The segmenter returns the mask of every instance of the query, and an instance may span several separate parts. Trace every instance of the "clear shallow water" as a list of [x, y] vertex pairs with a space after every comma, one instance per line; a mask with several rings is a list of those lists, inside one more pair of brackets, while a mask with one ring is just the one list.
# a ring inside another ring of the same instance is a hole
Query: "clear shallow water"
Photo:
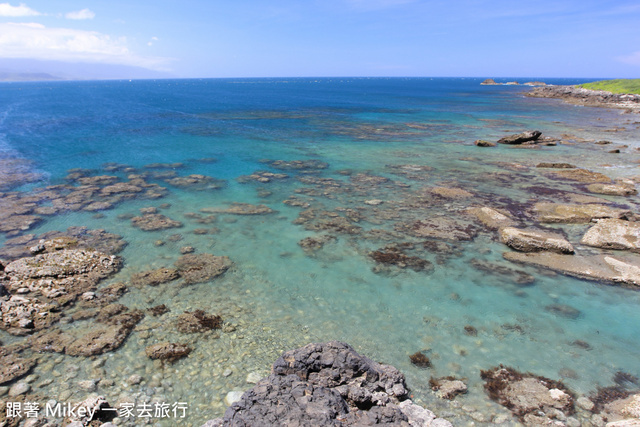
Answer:
[[[530, 192], [533, 185], [576, 191], [580, 188], [546, 178], [531, 166], [543, 161], [568, 161], [615, 177], [636, 175], [638, 153], [616, 156], [593, 144], [563, 145], [536, 150], [507, 148], [481, 149], [470, 144], [476, 139], [494, 140], [506, 134], [534, 128], [554, 137], [564, 133], [639, 147], [636, 119], [617, 111], [569, 106], [558, 101], [523, 98], [524, 87], [479, 86], [481, 79], [264, 79], [27, 83], [3, 84], [0, 88], [0, 155], [26, 158], [45, 181], [25, 186], [22, 190], [61, 182], [71, 168], [97, 169], [97, 174], [124, 175], [100, 170], [106, 162], [124, 163], [143, 172], [146, 164], [158, 162], [184, 162], [176, 171], [180, 176], [198, 173], [229, 181], [224, 189], [209, 191], [181, 189], [151, 178], [171, 191], [163, 199], [126, 201], [96, 219], [91, 212], [66, 213], [51, 217], [30, 232], [37, 233], [80, 225], [121, 234], [129, 244], [122, 253], [126, 267], [109, 282], [126, 281], [132, 273], [174, 264], [183, 246], [232, 258], [235, 268], [211, 282], [180, 288], [171, 283], [154, 288], [134, 288], [119, 302], [142, 309], [165, 303], [172, 311], [160, 319], [147, 316], [121, 349], [96, 358], [106, 360], [105, 375], [117, 384], [97, 389], [112, 403], [130, 397], [191, 403], [186, 424], [197, 425], [224, 412], [223, 398], [228, 391], [249, 389], [244, 377], [251, 371], [266, 373], [280, 352], [314, 341], [345, 340], [368, 357], [394, 365], [405, 373], [416, 400], [462, 425], [470, 421], [469, 414], [486, 423], [505, 410], [489, 402], [483, 391], [478, 371], [502, 364], [561, 380], [579, 394], [588, 394], [598, 386], [610, 385], [612, 375], [620, 370], [639, 376], [639, 292], [564, 277], [506, 263], [501, 257], [506, 248], [485, 230], [471, 242], [455, 242], [456, 251], [438, 262], [437, 254], [418, 249], [416, 254], [435, 263], [432, 273], [396, 269], [384, 274], [376, 273], [368, 252], [396, 242], [421, 242], [405, 234], [387, 241], [328, 231], [338, 238], [310, 256], [297, 245], [302, 238], [319, 234], [292, 223], [303, 209], [281, 203], [293, 194], [321, 210], [356, 209], [363, 215], [358, 227], [393, 231], [398, 222], [444, 214], [454, 217], [470, 204], [519, 203], [545, 199]], [[263, 159], [316, 159], [331, 165], [310, 177], [332, 178], [343, 184], [340, 191], [327, 193], [323, 185], [300, 181], [306, 174], [284, 170], [291, 177], [283, 181], [238, 183], [235, 179], [258, 170], [278, 171], [259, 161]], [[180, 312], [197, 308], [218, 314], [237, 327], [236, 332], [187, 336], [178, 333], [171, 325]], [[160, 212], [184, 223], [184, 228], [143, 233], [117, 216], [170, 202], [171, 207]], [[213, 224], [201, 225], [183, 215], [207, 207], [224, 207], [233, 202], [264, 203], [278, 212], [262, 216], [219, 215]], [[429, 186], [458, 186], [474, 193], [474, 197], [406, 209], [397, 220], [387, 217]], [[145, 346], [165, 340], [193, 343], [194, 353], [173, 365], [162, 369], [143, 355]], [[466, 378], [471, 392], [452, 403], [440, 401], [429, 391], [428, 378], [451, 375]], [[76, 364], [80, 369], [77, 380], [96, 377], [90, 360], [52, 355], [34, 370], [43, 380]], [[492, 274], [473, 266], [473, 259], [526, 271], [537, 279], [533, 286], [518, 286], [510, 275]], [[83, 398], [86, 393], [70, 385], [51, 384], [41, 390], [49, 397]], [[352, 177], [361, 172], [383, 176], [407, 185], [355, 185]], [[435, 367], [424, 371], [410, 365], [408, 355], [424, 350]], [[413, 176], [398, 175], [389, 165], [426, 165], [433, 169]], [[574, 319], [546, 309], [553, 304], [569, 305], [580, 312]], [[575, 244], [588, 226], [569, 225], [562, 227]], [[146, 378], [140, 387], [121, 385], [134, 372]], [[219, 228], [215, 234], [194, 235], [195, 228]], [[386, 201], [377, 210], [363, 202], [372, 198]], [[163, 386], [149, 386], [152, 376], [162, 374]], [[478, 329], [477, 337], [463, 334], [467, 324]], [[590, 343], [589, 351], [571, 344], [578, 339]], [[637, 211], [637, 198], [620, 200]], [[167, 240], [174, 232], [184, 235], [179, 243]], [[86, 323], [76, 322], [64, 328], [82, 328]], [[2, 332], [3, 342], [16, 340]], [[560, 84], [578, 81], [546, 81]], [[625, 130], [609, 132], [618, 125]]]

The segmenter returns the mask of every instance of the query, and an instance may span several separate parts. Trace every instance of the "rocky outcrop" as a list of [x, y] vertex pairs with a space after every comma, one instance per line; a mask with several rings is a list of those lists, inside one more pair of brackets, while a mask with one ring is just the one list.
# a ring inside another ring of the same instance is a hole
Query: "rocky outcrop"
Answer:
[[519, 134], [515, 134], [502, 138], [497, 141], [499, 144], [503, 144], [516, 145], [528, 143], [535, 143], [535, 141], [539, 139], [542, 134], [540, 131], [527, 131]]
[[636, 110], [640, 110], [640, 95], [636, 94], [613, 94], [607, 91], [593, 90], [582, 88], [575, 86], [547, 86], [533, 89], [526, 96], [542, 98], [557, 98], [569, 103], [579, 105], [600, 107], [619, 108]]
[[305, 238], [299, 241], [298, 244], [306, 253], [311, 253], [320, 249], [327, 243], [335, 241], [336, 237], [326, 234], [321, 235], [313, 236]]
[[521, 373], [512, 368], [501, 366], [485, 371], [481, 371], [481, 376], [485, 383], [485, 388], [491, 399], [509, 409], [527, 425], [552, 425], [558, 410], [564, 417], [574, 414], [574, 399], [571, 393], [561, 382], [527, 373]]
[[267, 206], [262, 204], [258, 205], [254, 205], [246, 203], [232, 203], [229, 208], [204, 208], [200, 209], [201, 212], [206, 213], [222, 213], [238, 215], [261, 215], [268, 214], [276, 212]]
[[637, 427], [640, 423], [640, 393], [636, 392], [637, 393], [623, 393], [628, 395], [620, 398], [606, 404], [599, 413], [610, 422], [606, 425], [609, 427]]
[[504, 227], [514, 226], [517, 223], [512, 218], [503, 213], [488, 207], [477, 207], [475, 208], [470, 208], [466, 211], [475, 217], [486, 227], [490, 229], [498, 229]]
[[304, 347], [284, 353], [273, 365], [271, 375], [243, 394], [240, 400], [228, 408], [223, 419], [210, 421], [208, 425], [233, 426], [283, 425], [310, 426], [388, 425], [401, 426], [452, 426], [447, 421], [437, 418], [432, 412], [412, 403], [407, 397], [408, 392], [403, 374], [392, 366], [380, 364], [360, 355], [348, 344], [333, 341], [326, 343], [310, 344]]
[[476, 227], [470, 224], [462, 222], [446, 216], [433, 216], [426, 219], [405, 223], [396, 224], [396, 231], [400, 231], [416, 237], [425, 238], [433, 238], [457, 241], [471, 241], [477, 234]]
[[191, 284], [207, 282], [225, 273], [233, 264], [231, 260], [226, 256], [216, 256], [206, 253], [201, 254], [187, 254], [180, 257], [174, 264], [180, 275], [184, 280], [185, 284]]
[[478, 146], [479, 147], [494, 147], [497, 145], [496, 143], [484, 140], [476, 140], [475, 142], [474, 140], [474, 145]]
[[467, 392], [467, 388], [466, 384], [462, 381], [453, 377], [446, 377], [442, 378], [437, 379], [433, 378], [429, 381], [432, 390], [436, 391], [436, 395], [440, 398], [449, 400], [453, 399], [460, 394], [463, 394]]
[[496, 83], [494, 79], [491, 79], [489, 78], [480, 83], [482, 85], [499, 85], [499, 83]]
[[503, 254], [504, 258], [510, 261], [549, 269], [560, 273], [579, 278], [629, 286], [634, 288], [640, 286], [640, 260], [619, 256], [614, 257], [604, 255], [586, 256], [564, 255], [549, 252], [529, 253], [508, 252]]
[[316, 160], [294, 160], [290, 161], [280, 160], [266, 160], [263, 162], [268, 164], [272, 167], [276, 169], [284, 170], [307, 171], [312, 171], [316, 170], [325, 169], [329, 167], [328, 163]]
[[172, 228], [178, 228], [184, 225], [180, 222], [167, 217], [161, 214], [146, 214], [139, 217], [135, 217], [131, 218], [131, 222], [132, 226], [136, 227], [144, 231], [154, 231], [167, 229]]
[[613, 184], [594, 183], [587, 186], [587, 190], [592, 193], [616, 196], [626, 196], [635, 195], [638, 193], [635, 187], [635, 182], [628, 180], [620, 180]]
[[590, 171], [586, 169], [574, 168], [565, 168], [547, 172], [546, 175], [554, 179], [560, 179], [574, 181], [587, 184], [592, 183], [611, 183], [611, 178], [601, 173]]
[[640, 253], [640, 223], [621, 220], [619, 219], [601, 219], [592, 227], [587, 232], [580, 242], [585, 245], [607, 249], [630, 250]]
[[214, 190], [223, 188], [226, 184], [226, 181], [212, 178], [208, 176], [197, 174], [193, 174], [188, 176], [165, 179], [168, 184], [178, 187], [201, 191], [208, 190]]
[[626, 219], [635, 217], [630, 210], [611, 207], [606, 205], [596, 204], [562, 204], [556, 203], [542, 202], [535, 204], [533, 209], [539, 221], [545, 223], [588, 223], [595, 219], [609, 218]]
[[280, 173], [274, 173], [266, 171], [257, 171], [249, 175], [244, 175], [237, 178], [237, 182], [244, 183], [254, 181], [262, 183], [268, 183], [274, 180], [282, 180], [290, 177], [286, 174]]
[[540, 230], [526, 229], [519, 229], [512, 227], [506, 227], [499, 230], [501, 242], [516, 250], [523, 252], [533, 252], [548, 251], [565, 254], [574, 254], [574, 249], [570, 243], [560, 234], [548, 232]]
[[127, 243], [122, 237], [116, 234], [109, 233], [102, 229], [89, 229], [86, 227], [69, 227], [65, 232], [55, 231], [48, 232], [38, 236], [32, 234], [20, 236], [6, 241], [0, 251], [0, 257], [5, 259], [12, 260], [33, 255], [36, 253], [55, 252], [65, 249], [89, 249], [111, 255], [121, 252]]
[[571, 169], [576, 168], [576, 166], [568, 163], [558, 162], [543, 162], [536, 165], [537, 168], [541, 168], [562, 169]]
[[179, 274], [177, 269], [167, 268], [160, 268], [158, 269], [152, 270], [140, 273], [133, 274], [131, 277], [131, 283], [135, 286], [155, 286], [175, 280], [179, 278]]
[[10, 351], [6, 350], [4, 347], [0, 347], [0, 385], [10, 382], [27, 374], [37, 363], [35, 359], [31, 358], [23, 358]]
[[37, 299], [16, 295], [10, 296], [8, 295], [0, 299], [0, 328], [14, 335], [24, 335], [32, 333], [50, 326], [59, 320], [60, 316], [56, 306], [48, 303], [44, 303]]

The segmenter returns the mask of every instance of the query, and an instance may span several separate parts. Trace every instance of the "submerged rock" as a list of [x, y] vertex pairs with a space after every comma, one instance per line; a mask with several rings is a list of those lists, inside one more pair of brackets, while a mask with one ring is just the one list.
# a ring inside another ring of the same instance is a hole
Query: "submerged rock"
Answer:
[[73, 406], [69, 412], [72, 415], [66, 420], [69, 424], [64, 425], [72, 425], [77, 424], [81, 426], [98, 425], [104, 425], [115, 418], [116, 418], [118, 412], [114, 410], [103, 396], [93, 395], [89, 396], [81, 402]]
[[188, 345], [184, 344], [176, 343], [163, 342], [146, 347], [145, 351], [148, 357], [152, 359], [166, 360], [170, 362], [174, 362], [179, 359], [188, 356], [192, 350]]
[[628, 219], [635, 217], [630, 210], [611, 207], [606, 205], [596, 204], [562, 204], [556, 203], [542, 202], [535, 204], [534, 211], [539, 221], [546, 223], [588, 223], [595, 219], [608, 218]]
[[167, 217], [161, 214], [147, 214], [139, 217], [135, 217], [131, 218], [131, 222], [133, 226], [139, 228], [144, 231], [153, 231], [166, 229], [173, 228], [178, 228], [184, 225], [180, 222]]
[[580, 242], [585, 245], [607, 249], [640, 251], [640, 223], [621, 220], [619, 219], [600, 219], [596, 224], [588, 230]]
[[185, 177], [177, 177], [164, 180], [169, 184], [178, 187], [201, 191], [206, 190], [212, 190], [224, 188], [226, 184], [226, 181], [212, 178], [208, 176], [197, 174], [193, 174]]
[[521, 373], [512, 368], [501, 366], [485, 371], [481, 371], [481, 376], [485, 383], [485, 389], [491, 399], [511, 410], [518, 418], [526, 424], [535, 425], [552, 425], [555, 412], [559, 411], [566, 416], [572, 415], [574, 411], [574, 400], [572, 394], [561, 382], [527, 373]]
[[512, 227], [500, 228], [500, 237], [502, 242], [513, 249], [523, 252], [530, 252], [549, 251], [566, 254], [573, 254], [574, 250], [571, 244], [561, 235], [556, 233], [552, 233], [540, 230], [526, 229], [519, 229]]
[[626, 285], [633, 287], [640, 286], [640, 261], [636, 259], [628, 259], [617, 256], [616, 257], [603, 255], [587, 256], [563, 255], [549, 252], [527, 253], [508, 252], [503, 254], [504, 258], [510, 261], [546, 268], [571, 276], [586, 279]]
[[543, 134], [539, 131], [527, 131], [519, 134], [516, 134], [501, 138], [497, 142], [500, 144], [516, 144], [531, 143], [535, 141]]
[[406, 254], [397, 246], [392, 245], [369, 253], [370, 257], [379, 264], [392, 265], [402, 268], [410, 268], [415, 271], [429, 270], [433, 268], [432, 264], [427, 260], [414, 256], [410, 256]]
[[206, 253], [200, 254], [187, 254], [182, 256], [176, 261], [175, 265], [180, 275], [184, 280], [185, 284], [191, 284], [207, 282], [223, 274], [233, 265], [232, 261], [226, 256], [216, 256]]
[[305, 252], [310, 253], [318, 250], [322, 248], [325, 244], [336, 240], [336, 237], [326, 234], [315, 236], [305, 238], [299, 241], [298, 244]]
[[268, 183], [274, 180], [281, 180], [289, 178], [288, 174], [278, 173], [274, 173], [266, 171], [256, 171], [250, 175], [246, 175], [238, 177], [237, 181], [241, 183], [245, 183], [250, 181], [254, 181], [262, 183]]
[[37, 299], [16, 295], [11, 296], [7, 296], [0, 298], [0, 329], [5, 330], [13, 335], [26, 335], [47, 328], [59, 320], [60, 316], [56, 306], [52, 304], [44, 303]]
[[210, 330], [222, 328], [223, 318], [217, 315], [212, 315], [207, 313], [202, 310], [196, 310], [192, 312], [186, 312], [180, 315], [177, 320], [177, 330], [183, 333], [193, 333], [204, 332]]
[[418, 237], [436, 238], [445, 240], [464, 241], [472, 240], [477, 234], [476, 227], [466, 223], [444, 216], [432, 216], [427, 219], [406, 223], [396, 224], [396, 231], [403, 231], [413, 236]]
[[204, 208], [200, 209], [201, 212], [206, 213], [222, 213], [238, 215], [261, 215], [268, 214], [276, 212], [267, 206], [262, 204], [258, 205], [254, 205], [246, 203], [232, 203], [230, 207], [225, 209], [223, 208]]
[[267, 160], [263, 162], [268, 164], [272, 167], [276, 169], [285, 170], [295, 170], [299, 171], [312, 170], [325, 169], [329, 167], [328, 163], [316, 160], [295, 160], [291, 161], [279, 160]]
[[120, 347], [134, 328], [128, 325], [117, 325], [115, 326], [101, 326], [91, 330], [87, 333], [72, 341], [65, 348], [65, 354], [72, 356], [81, 356], [88, 357], [93, 355], [97, 355], [112, 351]]
[[155, 286], [175, 280], [179, 278], [179, 274], [177, 269], [167, 268], [160, 268], [158, 269], [134, 274], [131, 278], [131, 283], [135, 286]]
[[209, 421], [209, 425], [235, 426], [244, 425], [311, 425], [321, 427], [327, 426], [372, 425], [376, 424], [406, 426], [412, 425], [431, 426], [452, 426], [446, 421], [438, 418], [430, 411], [416, 405], [406, 399], [408, 393], [403, 375], [392, 366], [379, 364], [359, 354], [345, 343], [334, 341], [320, 344], [310, 344], [302, 348], [286, 352], [274, 363], [271, 374], [241, 396], [240, 400], [228, 408], [223, 419]]
[[429, 382], [431, 389], [437, 392], [436, 395], [440, 398], [449, 400], [453, 399], [460, 394], [463, 394], [467, 392], [467, 388], [466, 384], [462, 381], [453, 377], [446, 377], [442, 378], [431, 378]]
[[23, 358], [14, 353], [7, 350], [3, 347], [0, 347], [0, 385], [3, 385], [28, 374], [33, 367], [37, 364], [36, 360], [32, 358]]

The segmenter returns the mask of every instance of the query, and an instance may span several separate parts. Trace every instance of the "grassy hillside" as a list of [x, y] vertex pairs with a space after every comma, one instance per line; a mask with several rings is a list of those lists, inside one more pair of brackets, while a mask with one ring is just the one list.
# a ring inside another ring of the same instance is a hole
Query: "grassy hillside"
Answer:
[[582, 87], [587, 89], [598, 90], [604, 90], [609, 91], [613, 93], [617, 93], [640, 94], [640, 79], [616, 79], [614, 80], [606, 80], [593, 82], [580, 85]]

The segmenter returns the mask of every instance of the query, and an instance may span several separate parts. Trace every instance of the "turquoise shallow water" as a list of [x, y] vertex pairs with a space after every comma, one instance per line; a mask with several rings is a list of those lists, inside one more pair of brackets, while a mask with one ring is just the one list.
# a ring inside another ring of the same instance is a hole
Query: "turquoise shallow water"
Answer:
[[[250, 371], [265, 374], [280, 352], [314, 341], [345, 340], [370, 358], [392, 364], [405, 373], [416, 400], [459, 423], [487, 423], [506, 410], [487, 400], [478, 371], [502, 364], [563, 381], [578, 394], [589, 394], [598, 386], [608, 386], [617, 370], [640, 376], [639, 292], [507, 264], [501, 257], [506, 248], [484, 229], [473, 241], [452, 243], [452, 254], [439, 254], [418, 248], [415, 254], [434, 263], [432, 272], [396, 268], [380, 273], [367, 253], [392, 243], [422, 241], [404, 234], [377, 241], [367, 230], [380, 229], [392, 232], [403, 220], [458, 215], [467, 205], [496, 203], [514, 208], [514, 214], [529, 202], [552, 199], [532, 192], [531, 186], [581, 191], [580, 187], [549, 179], [531, 167], [542, 161], [566, 161], [616, 177], [637, 175], [638, 120], [619, 111], [571, 106], [558, 101], [525, 98], [521, 87], [479, 85], [480, 79], [265, 79], [26, 83], [3, 84], [0, 88], [0, 156], [27, 160], [29, 169], [44, 175], [41, 181], [23, 186], [21, 191], [63, 182], [69, 168], [88, 168], [99, 174], [127, 176], [121, 172], [103, 172], [104, 163], [123, 163], [143, 173], [149, 163], [184, 163], [173, 170], [179, 175], [201, 174], [228, 181], [223, 189], [199, 191], [180, 188], [149, 178], [170, 190], [161, 200], [128, 200], [96, 217], [94, 212], [69, 212], [50, 217], [29, 232], [38, 233], [81, 225], [120, 234], [126, 241], [124, 270], [105, 283], [128, 280], [131, 274], [174, 264], [183, 246], [232, 258], [235, 267], [212, 282], [180, 288], [170, 283], [155, 288], [133, 289], [119, 301], [133, 309], [166, 304], [172, 311], [160, 319], [147, 316], [121, 349], [98, 357], [115, 385], [98, 389], [111, 403], [128, 398], [190, 402], [188, 419], [171, 421], [196, 425], [223, 413], [226, 392], [250, 388], [245, 379]], [[556, 137], [564, 133], [631, 146], [622, 157], [609, 154], [602, 147], [584, 143], [530, 150], [501, 147], [485, 150], [471, 145], [476, 138], [494, 140], [506, 134], [534, 128]], [[303, 209], [281, 203], [294, 195], [317, 209], [342, 214], [346, 208], [361, 212], [362, 235], [308, 230], [294, 222]], [[186, 338], [170, 326], [179, 313], [197, 308], [219, 314], [237, 330]], [[171, 203], [160, 212], [184, 223], [184, 228], [150, 232], [134, 229], [122, 214], [138, 214], [138, 208]], [[144, 356], [144, 347], [163, 340], [192, 341], [194, 353], [170, 367], [161, 368]], [[214, 223], [203, 225], [184, 215], [207, 207], [225, 207], [234, 202], [266, 204], [277, 212], [256, 216], [217, 214]], [[95, 376], [90, 360], [55, 355], [34, 370], [42, 379], [60, 377], [76, 365], [79, 379]], [[452, 403], [438, 400], [429, 389], [428, 378], [452, 375], [466, 379], [471, 391]], [[461, 187], [475, 196], [411, 206], [394, 218], [398, 208], [433, 186]], [[272, 168], [261, 159], [320, 160], [330, 166], [312, 174]], [[52, 398], [80, 399], [87, 393], [56, 381], [41, 391]], [[324, 232], [337, 237], [315, 253], [305, 253], [297, 242]], [[236, 181], [257, 170], [287, 173], [290, 178], [265, 183]], [[517, 269], [536, 277], [532, 286], [517, 285], [512, 275], [496, 273], [496, 265]], [[410, 364], [408, 355], [424, 350], [434, 368], [424, 371]], [[357, 184], [358, 172], [392, 179], [377, 185]], [[588, 225], [570, 225], [561, 227], [575, 245]], [[417, 174], [398, 174], [395, 165], [429, 166]], [[145, 378], [139, 387], [122, 384], [134, 372]], [[547, 308], [556, 304], [575, 308], [573, 317]], [[609, 199], [637, 209], [637, 198]], [[337, 180], [333, 191], [325, 183], [307, 177]], [[193, 234], [202, 227], [219, 229], [213, 234]], [[363, 202], [373, 198], [385, 201], [377, 208]], [[478, 336], [465, 335], [464, 326], [476, 327]], [[150, 386], [153, 375], [161, 375], [162, 385]], [[578, 340], [589, 343], [590, 350], [571, 344]], [[183, 240], [172, 243], [169, 235], [181, 233]], [[17, 340], [2, 332], [3, 343]], [[81, 321], [63, 327], [82, 328]]]

